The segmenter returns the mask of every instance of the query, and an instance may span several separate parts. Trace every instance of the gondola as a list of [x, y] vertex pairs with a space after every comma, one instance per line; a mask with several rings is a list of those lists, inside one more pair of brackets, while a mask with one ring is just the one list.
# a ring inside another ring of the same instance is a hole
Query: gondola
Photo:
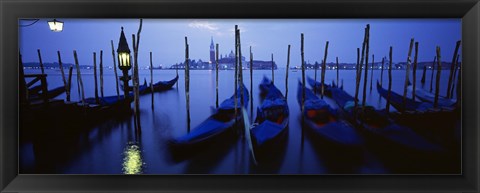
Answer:
[[[433, 104], [435, 99], [435, 95], [423, 89], [419, 88], [415, 89], [415, 96], [419, 98], [420, 100], [426, 102], [431, 103]], [[452, 107], [456, 104], [456, 100], [450, 99], [447, 98], [442, 96], [438, 96], [438, 106], [441, 107]], [[413, 91], [413, 86], [408, 86], [407, 90]]]
[[[39, 88], [41, 86], [37, 86], [29, 90], [29, 99], [30, 101], [41, 100], [44, 98], [43, 94]], [[49, 90], [46, 95], [47, 99], [52, 99], [60, 95], [66, 91], [64, 86], [59, 86], [59, 87]]]
[[253, 150], [256, 160], [260, 164], [268, 159], [279, 155], [283, 150], [282, 146], [285, 142], [288, 129], [289, 117], [289, 109], [286, 100], [281, 91], [276, 88], [275, 85], [271, 84], [271, 81], [264, 77], [264, 80], [260, 86], [265, 88], [265, 97], [260, 107], [257, 108], [257, 116], [250, 130], [250, 134], [252, 141]]
[[[321, 91], [321, 83], [317, 81], [316, 81], [312, 78], [311, 77], [307, 77], [307, 81], [310, 86], [314, 89], [316, 89], [317, 93], [320, 93]], [[333, 85], [329, 85], [324, 83], [324, 92], [327, 96], [328, 95], [330, 94], [326, 92], [329, 92], [329, 87], [334, 86], [336, 87], [336, 85], [332, 84]], [[343, 85], [341, 88], [343, 89]]]
[[[330, 87], [331, 98], [335, 101], [340, 108], [347, 119], [355, 126], [359, 128], [371, 139], [370, 142], [379, 142], [377, 147], [386, 151], [392, 151], [394, 146], [399, 149], [424, 153], [437, 153], [442, 151], [442, 148], [429, 142], [422, 137], [415, 133], [412, 129], [396, 124], [389, 119], [386, 114], [373, 108], [372, 106], [365, 106], [364, 110], [361, 103], [359, 103], [357, 108], [354, 107], [354, 98], [344, 91], [338, 88], [334, 88]], [[385, 142], [391, 145], [390, 149], [386, 149]]]
[[[390, 104], [396, 109], [400, 112], [411, 111], [425, 111], [434, 107], [432, 103], [415, 101], [409, 98], [406, 98], [405, 103], [404, 102], [403, 96], [392, 91], [390, 93]], [[388, 90], [384, 89], [377, 80], [377, 90], [380, 95], [381, 96], [386, 99], [388, 98]]]
[[[407, 98], [406, 106], [403, 105], [403, 96], [391, 91], [390, 104], [396, 108], [399, 112], [388, 112], [389, 116], [393, 118], [399, 124], [407, 126], [413, 129], [419, 134], [431, 141], [446, 147], [452, 146], [453, 136], [455, 125], [455, 120], [459, 117], [457, 112], [450, 109], [445, 109], [445, 107], [439, 108], [434, 108], [432, 103], [428, 102], [418, 102]], [[377, 90], [381, 96], [387, 99], [388, 91], [382, 88], [377, 80]]]
[[153, 88], [154, 92], [158, 92], [168, 90], [172, 88], [178, 80], [179, 76], [177, 74], [176, 77], [171, 80], [167, 81], [158, 81], [157, 83], [153, 84]]
[[[322, 140], [326, 142], [325, 144], [333, 145], [337, 147], [346, 148], [358, 148], [362, 145], [363, 141], [356, 131], [351, 127], [342, 122], [338, 116], [338, 112], [333, 109], [323, 100], [317, 96], [309, 89], [305, 87], [305, 107], [303, 115], [305, 125], [304, 126], [310, 136], [316, 141]], [[297, 100], [301, 109], [302, 101], [303, 85], [299, 80], [297, 95]]]
[[[144, 79], [144, 83], [141, 85], [139, 85], [139, 94], [142, 95], [149, 93], [151, 90], [147, 83], [146, 79]], [[130, 92], [133, 92], [134, 87], [132, 86], [130, 86], [129, 89]], [[123, 92], [124, 89], [124, 86], [122, 82], [120, 86]], [[129, 94], [133, 96], [133, 94], [131, 93]]]
[[[241, 105], [242, 87], [239, 87], [236, 92], [237, 96], [237, 115], [235, 118], [235, 95], [223, 101], [213, 114], [199, 125], [192, 129], [191, 132], [185, 135], [169, 140], [169, 146], [174, 159], [177, 160], [181, 160], [196, 153], [205, 149], [214, 144], [225, 143], [234, 141], [236, 127], [242, 125], [243, 121], [242, 120]], [[244, 107], [247, 107], [249, 98], [248, 90], [243, 84], [243, 95]]]
[[95, 123], [102, 122], [108, 119], [113, 118], [118, 118], [130, 115], [131, 109], [130, 103], [133, 101], [133, 93], [131, 93], [128, 98], [124, 98], [124, 95], [114, 96], [98, 97], [98, 104], [95, 97], [86, 98], [82, 104], [82, 100], [75, 105], [74, 110], [82, 117], [83, 117], [91, 123]]

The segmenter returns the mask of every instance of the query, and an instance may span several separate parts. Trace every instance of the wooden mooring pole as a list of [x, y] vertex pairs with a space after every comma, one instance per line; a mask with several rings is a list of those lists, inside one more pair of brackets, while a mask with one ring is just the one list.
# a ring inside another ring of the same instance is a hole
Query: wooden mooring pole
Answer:
[[391, 95], [392, 79], [392, 50], [393, 50], [392, 46], [390, 46], [389, 57], [389, 61], [388, 78], [389, 82], [388, 83], [388, 90], [386, 106], [386, 111], [387, 113], [390, 112], [390, 99]]
[[234, 83], [234, 107], [235, 123], [237, 120], [237, 114], [238, 116], [237, 107], [237, 97], [238, 77], [238, 25], [235, 25], [235, 61], [234, 66], [235, 64]]
[[326, 62], [328, 53], [328, 49], [329, 41], [326, 41], [325, 51], [324, 56], [322, 67], [321, 76], [321, 96], [322, 100], [325, 94], [325, 80], [326, 66]]
[[275, 71], [274, 63], [273, 52], [271, 55], [271, 61], [272, 75], [272, 84], [274, 84], [274, 79], [275, 81], [274, 74], [274, 69]]
[[[241, 100], [241, 105], [243, 108], [244, 104], [244, 96], [243, 79], [243, 69], [242, 60], [241, 43], [241, 35], [240, 30], [239, 28], [237, 33], [238, 39], [237, 37], [238, 45], [238, 51], [239, 75], [240, 88], [241, 92], [240, 95], [241, 97], [240, 102]], [[243, 131], [242, 129], [241, 131]]]
[[418, 49], [419, 43], [417, 42], [415, 42], [415, 53], [414, 58], [413, 71], [412, 69], [413, 73], [412, 77], [413, 81], [412, 98], [412, 100], [416, 101], [415, 100], [416, 81], [416, 73], [417, 65], [418, 53]]
[[96, 56], [96, 52], [93, 52], [93, 62], [94, 78], [94, 86], [95, 96], [95, 100], [96, 104], [99, 104], [98, 87], [96, 86], [98, 86], [97, 77], [97, 71]]
[[[313, 89], [314, 90], [314, 94], [317, 95], [318, 86], [319, 87], [321, 87], [321, 85], [317, 85], [317, 76], [318, 62], [315, 62], [314, 67], [314, 79], [315, 85]], [[322, 67], [323, 65], [323, 60], [321, 63]]]
[[154, 95], [153, 80], [153, 67], [152, 56], [152, 52], [149, 53], [150, 59], [150, 71], [151, 79], [150, 83], [151, 95], [151, 108], [154, 109]]
[[[64, 84], [66, 94], [66, 98], [69, 99], [70, 92], [68, 87], [67, 82], [64, 71], [62, 62], [61, 58], [60, 51], [57, 51], [57, 53], [59, 65], [60, 70], [62, 75], [62, 79]], [[68, 99], [67, 101], [69, 101]]]
[[[356, 69], [355, 86], [354, 103], [354, 114], [356, 114], [356, 107], [357, 109], [359, 99], [358, 98], [359, 90], [359, 86], [361, 78], [361, 66], [362, 66], [360, 62], [360, 48], [357, 48], [357, 58]], [[363, 42], [362, 50], [365, 46], [365, 42]]]
[[[304, 53], [304, 35], [305, 34], [301, 33], [301, 59], [302, 77], [302, 104], [301, 108], [302, 112], [302, 118], [304, 114], [304, 110], [305, 106], [304, 107], [305, 99], [306, 88], [305, 85], [306, 84], [305, 77], [305, 70]], [[303, 132], [303, 127], [302, 130]]]
[[339, 66], [338, 57], [336, 57], [336, 81], [337, 87], [341, 88], [340, 87], [339, 76]]
[[216, 73], [216, 108], [220, 107], [219, 106], [218, 84], [219, 78], [218, 74], [219, 62], [219, 45], [217, 42], [216, 47], [216, 65], [215, 69]]
[[118, 76], [116, 68], [117, 68], [116, 65], [116, 60], [114, 48], [113, 40], [111, 40], [112, 55], [113, 61], [113, 67], [115, 76], [115, 80], [116, 88], [117, 98], [120, 99], [119, 88]]
[[305, 70], [304, 51], [304, 35], [305, 34], [301, 33], [301, 59], [302, 77], [302, 95], [301, 110], [302, 124], [301, 122], [302, 127], [301, 132], [302, 130], [301, 139], [301, 150], [303, 150], [304, 138], [304, 128], [305, 120], [304, 116], [305, 108], [306, 90]]
[[434, 92], [433, 91], [433, 80], [436, 63], [436, 60], [437, 56], [435, 56], [433, 61], [432, 66], [430, 85], [430, 93]]
[[457, 40], [455, 49], [451, 64], [449, 77], [448, 82], [448, 87], [446, 93], [446, 98], [450, 99], [451, 97], [450, 91], [451, 91], [453, 75], [454, 71], [454, 66], [458, 52], [461, 42], [462, 41], [458, 41]]
[[[366, 92], [368, 76], [368, 66], [369, 48], [369, 40], [370, 36], [369, 35], [370, 30], [370, 26], [371, 25], [367, 24], [366, 42], [365, 59], [365, 70], [363, 90], [362, 107], [362, 111], [364, 111], [366, 106]], [[361, 120], [364, 121], [364, 119]]]
[[189, 38], [185, 37], [185, 87], [186, 101], [187, 119], [187, 127], [189, 133], [190, 131], [190, 104], [189, 85], [189, 50], [188, 39]]
[[44, 67], [41, 55], [40, 49], [37, 49], [38, 56], [39, 60], [40, 67], [41, 69], [41, 73], [42, 75], [45, 74], [44, 71]]
[[434, 108], [436, 108], [438, 107], [439, 89], [441, 73], [441, 50], [439, 46], [436, 47], [437, 61], [437, 67], [436, 84], [435, 93], [434, 104]]
[[380, 81], [380, 86], [384, 85], [383, 84], [383, 77], [384, 67], [385, 57], [383, 57], [382, 60], [381, 70]]
[[100, 69], [99, 67], [100, 77], [100, 95], [103, 99], [104, 97], [104, 87], [103, 70], [103, 50], [100, 50], [100, 59], [99, 57], [100, 63], [99, 65]]
[[412, 38], [410, 42], [410, 44], [408, 54], [406, 66], [406, 71], [404, 87], [403, 98], [403, 104], [405, 110], [407, 98], [407, 90], [409, 79], [410, 68], [411, 62], [411, 54], [413, 47], [414, 43], [414, 39]]
[[288, 45], [287, 54], [287, 60], [286, 71], [285, 86], [285, 97], [287, 100], [288, 96], [288, 77], [289, 71], [290, 57], [290, 53], [291, 45]]
[[81, 73], [78, 60], [77, 54], [76, 50], [73, 51], [74, 55], [75, 63], [77, 71], [77, 82], [79, 86], [79, 90], [81, 95], [82, 106], [86, 105], [85, 103], [85, 99], [83, 83], [81, 76]]
[[373, 84], [373, 73], [375, 61], [374, 63], [374, 55], [372, 55], [372, 62], [370, 80], [370, 93], [372, 92]]
[[68, 83], [67, 82], [68, 87], [67, 85], [68, 90], [66, 91], [69, 91], [65, 93], [67, 93], [67, 99], [66, 97], [67, 102], [70, 102], [71, 92], [71, 86], [72, 78], [73, 70], [73, 66], [70, 66], [69, 68]]
[[138, 54], [140, 39], [140, 34], [142, 29], [143, 19], [140, 19], [139, 29], [138, 30], [136, 38], [136, 42], [135, 40], [135, 36], [133, 33], [132, 35], [134, 51], [134, 74], [133, 72], [134, 78], [134, 92], [135, 112], [136, 132], [136, 136], [138, 137], [141, 133], [142, 131], [141, 126], [140, 117], [139, 88], [139, 74], [138, 70], [139, 66], [138, 61]]
[[43, 99], [45, 104], [47, 104], [48, 100], [48, 95], [47, 97], [48, 91], [48, 82], [46, 80], [46, 76], [44, 72], [44, 68], [41, 55], [40, 49], [37, 49], [38, 56], [42, 75], [40, 81], [41, 79], [42, 95]]
[[250, 120], [253, 120], [253, 108], [254, 110], [253, 103], [253, 57], [252, 48], [250, 45]]
[[422, 89], [424, 86], [426, 78], [426, 73], [427, 67], [425, 64], [423, 67], [422, 78], [421, 79]]
[[[454, 72], [453, 77], [452, 87], [450, 95], [452, 99], [453, 98], [455, 87], [455, 81], [457, 73], [457, 70], [459, 66], [459, 61], [460, 55], [457, 55], [456, 59]], [[457, 82], [459, 81], [458, 79]], [[457, 97], [458, 99], [458, 94]]]
[[360, 52], [358, 47], [357, 50], [357, 66], [356, 87], [354, 101], [354, 114], [356, 114], [356, 110], [358, 106], [359, 98], [358, 98], [360, 86], [362, 67], [363, 69], [363, 64], [365, 53], [365, 49], [367, 40], [368, 30], [366, 27], [364, 30], [364, 40], [362, 44], [361, 60], [360, 57]]

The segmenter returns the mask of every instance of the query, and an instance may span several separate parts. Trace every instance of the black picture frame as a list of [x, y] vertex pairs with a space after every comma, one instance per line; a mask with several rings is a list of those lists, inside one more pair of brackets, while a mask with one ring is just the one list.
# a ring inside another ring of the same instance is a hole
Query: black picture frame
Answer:
[[[186, 192], [248, 192], [274, 191], [299, 192], [304, 191], [315, 192], [348, 191], [352, 192], [369, 191], [385, 192], [389, 191], [406, 192], [430, 191], [435, 192], [479, 192], [479, 124], [478, 120], [480, 108], [479, 84], [480, 44], [480, 4], [478, 0], [312, 0], [297, 1], [263, 0], [258, 1], [250, 0], [237, 1], [231, 0], [180, 0], [176, 1], [158, 0], [145, 0], [141, 1], [129, 0], [79, 0], [40, 0], [36, 1], [24, 0], [13, 1], [0, 0], [1, 42], [0, 65], [0, 191], [5, 192], [171, 192], [175, 191]], [[142, 175], [136, 176], [112, 175], [18, 175], [18, 79], [18, 18], [462, 18], [462, 48], [463, 52], [462, 89], [462, 175]]]

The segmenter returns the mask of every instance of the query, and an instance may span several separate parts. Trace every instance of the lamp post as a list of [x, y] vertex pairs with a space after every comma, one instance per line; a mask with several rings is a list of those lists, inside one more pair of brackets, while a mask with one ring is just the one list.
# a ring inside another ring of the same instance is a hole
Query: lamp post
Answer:
[[63, 24], [65, 24], [61, 21], [59, 21], [55, 19], [54, 20], [48, 21], [48, 24], [51, 30], [51, 31], [56, 32], [61, 32], [63, 29]]
[[123, 31], [123, 27], [121, 27], [121, 32], [118, 46], [117, 50], [118, 58], [119, 63], [118, 64], [119, 69], [122, 70], [123, 75], [124, 76], [119, 79], [123, 80], [124, 84], [124, 95], [125, 99], [128, 96], [129, 92], [129, 87], [128, 82], [130, 79], [128, 72], [131, 68], [130, 55], [130, 51], [125, 35]]

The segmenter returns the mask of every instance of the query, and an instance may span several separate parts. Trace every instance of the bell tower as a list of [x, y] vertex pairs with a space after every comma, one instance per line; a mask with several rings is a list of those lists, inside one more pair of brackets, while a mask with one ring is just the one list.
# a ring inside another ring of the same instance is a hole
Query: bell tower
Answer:
[[213, 37], [211, 37], [210, 52], [210, 59], [209, 63], [213, 65], [211, 66], [216, 66], [214, 65], [215, 61], [215, 48], [213, 40]]

